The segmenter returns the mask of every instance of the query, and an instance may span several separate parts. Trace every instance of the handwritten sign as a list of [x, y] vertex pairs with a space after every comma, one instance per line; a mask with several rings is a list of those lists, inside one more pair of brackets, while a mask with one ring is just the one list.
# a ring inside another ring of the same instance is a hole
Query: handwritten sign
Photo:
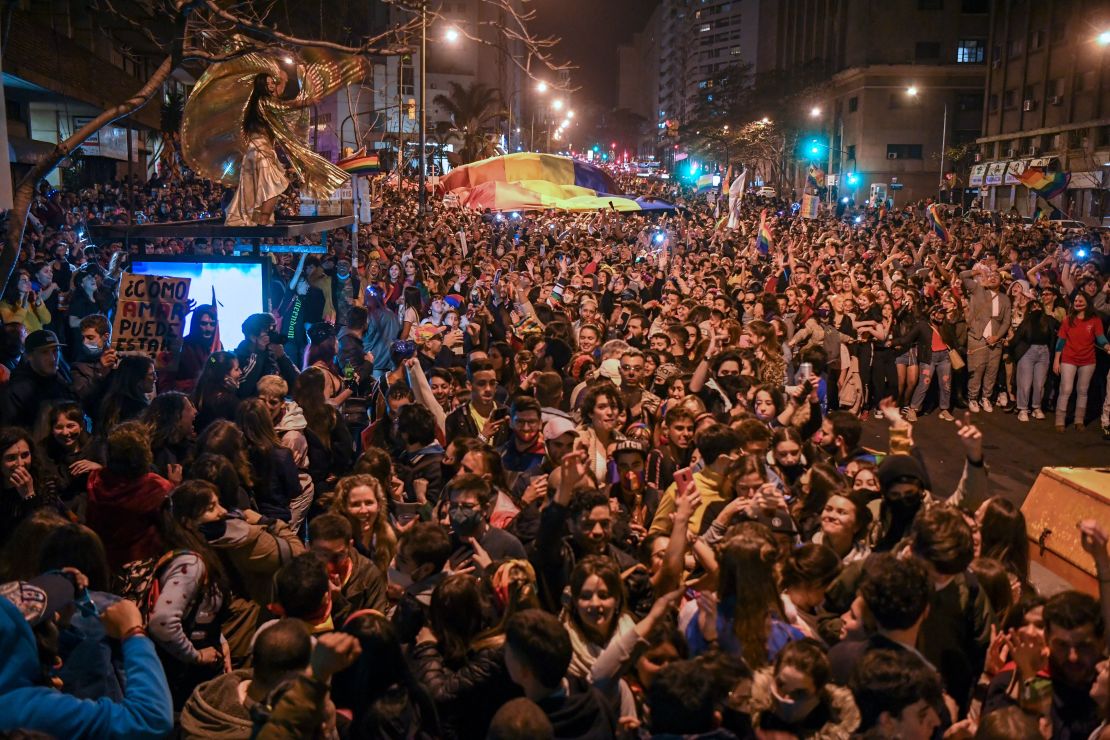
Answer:
[[157, 370], [176, 370], [182, 346], [185, 318], [189, 311], [189, 295], [190, 279], [147, 275], [124, 274], [121, 280], [112, 333], [113, 348], [121, 352], [139, 352], [153, 358]]

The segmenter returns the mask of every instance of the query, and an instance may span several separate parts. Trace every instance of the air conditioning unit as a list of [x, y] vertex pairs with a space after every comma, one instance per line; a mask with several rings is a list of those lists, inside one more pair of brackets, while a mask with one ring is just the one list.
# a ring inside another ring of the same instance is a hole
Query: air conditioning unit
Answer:
[[1015, 157], [1017, 152], [1015, 149], [1011, 148], [1006, 151], [1006, 156], [1007, 158], [1011, 158]]
[[1062, 105], [1064, 99], [1062, 95], [1050, 96], [1049, 101], [1051, 105], [1057, 106]]
[[1036, 106], [1036, 101], [1032, 99], [1027, 99], [1023, 101], [1023, 111], [1031, 111], [1035, 110]]
[[888, 160], [895, 160], [899, 158], [899, 156], [897, 152], [888, 152], [887, 157]]
[[1030, 146], [1029, 149], [1028, 154], [1031, 156], [1036, 156], [1039, 152], [1040, 151], [1039, 147], [1035, 146]]
[[983, 154], [978, 152], [974, 154], [974, 163], [978, 163], [982, 162], [983, 158]]

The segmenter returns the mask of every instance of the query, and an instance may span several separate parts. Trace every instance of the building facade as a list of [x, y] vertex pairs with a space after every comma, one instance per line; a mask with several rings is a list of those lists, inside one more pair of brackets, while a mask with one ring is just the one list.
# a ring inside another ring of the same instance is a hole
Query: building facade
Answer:
[[979, 131], [986, 67], [984, 54], [989, 32], [989, 0], [908, 0], [899, 4], [869, 0], [782, 0], [769, 20], [773, 25], [775, 71], [785, 82], [797, 77], [809, 86], [791, 116], [799, 134], [794, 185], [800, 192], [810, 162], [828, 171], [841, 196], [860, 202], [880, 194], [899, 203], [931, 196], [957, 200], [964, 195], [957, 178], [955, 191], [942, 188], [942, 152], [945, 173], [967, 168], [963, 160], [951, 161], [950, 150], [974, 143]]
[[1067, 193], [1052, 202], [1070, 216], [1098, 225], [1110, 214], [1110, 199], [1106, 191], [1110, 177], [1110, 37], [1103, 35], [1110, 31], [1110, 6], [1103, 0], [1046, 0], [1037, 4], [993, 0], [987, 55], [986, 104], [982, 119], [982, 135], [978, 139], [979, 159], [972, 171], [970, 184], [980, 189], [982, 206], [1003, 211], [1014, 207], [1027, 216], [1037, 208], [1037, 199], [1017, 179], [1024, 168], [1033, 165], [1072, 173]]

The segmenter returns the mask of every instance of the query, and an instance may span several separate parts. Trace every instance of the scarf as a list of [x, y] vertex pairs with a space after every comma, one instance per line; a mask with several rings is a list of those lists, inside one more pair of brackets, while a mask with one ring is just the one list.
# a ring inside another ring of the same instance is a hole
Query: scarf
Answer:
[[[607, 645], [600, 645], [589, 641], [570, 617], [569, 614], [565, 614], [563, 620], [571, 641], [572, 651], [572, 659], [567, 674], [582, 679], [589, 679], [592, 667]], [[619, 616], [617, 626], [610, 641], [618, 639], [635, 627], [635, 622], [629, 614], [624, 613]]]

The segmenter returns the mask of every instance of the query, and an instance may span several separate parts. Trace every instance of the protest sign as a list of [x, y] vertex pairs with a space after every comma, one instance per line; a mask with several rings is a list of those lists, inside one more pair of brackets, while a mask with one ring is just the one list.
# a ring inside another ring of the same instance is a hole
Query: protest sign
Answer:
[[158, 371], [176, 369], [182, 347], [185, 319], [189, 311], [189, 295], [190, 279], [149, 275], [124, 274], [121, 279], [116, 310], [113, 323], [112, 344], [118, 352], [130, 352], [144, 354], [152, 358]]

